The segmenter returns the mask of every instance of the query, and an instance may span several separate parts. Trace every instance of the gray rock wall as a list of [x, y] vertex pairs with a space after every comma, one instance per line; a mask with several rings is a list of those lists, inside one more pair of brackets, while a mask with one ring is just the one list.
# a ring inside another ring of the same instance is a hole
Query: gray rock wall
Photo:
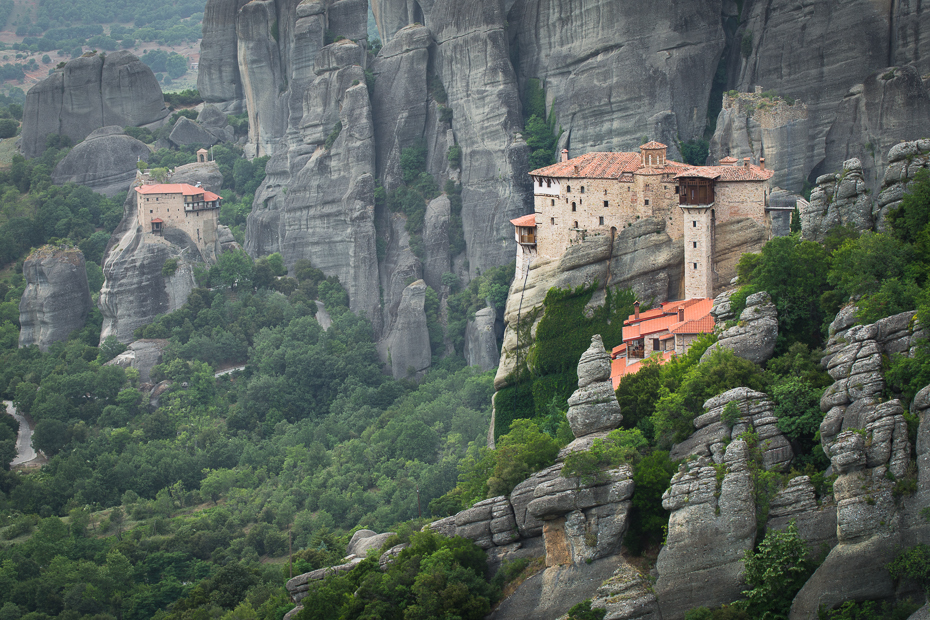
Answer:
[[857, 159], [851, 159], [844, 162], [841, 171], [836, 174], [826, 174], [816, 178], [816, 185], [811, 193], [810, 202], [800, 206], [802, 236], [808, 240], [822, 241], [830, 230], [837, 226], [851, 225], [854, 229], [861, 232], [872, 228], [874, 224], [872, 200], [862, 172], [862, 163]]
[[19, 348], [35, 345], [46, 352], [51, 344], [67, 339], [71, 332], [83, 327], [92, 304], [87, 279], [83, 254], [77, 248], [59, 249], [50, 246], [45, 246], [30, 254], [24, 262], [23, 269], [26, 285], [19, 306], [19, 319], [20, 323]]
[[151, 152], [145, 144], [123, 133], [123, 127], [111, 126], [97, 129], [71, 150], [56, 166], [51, 175], [53, 183], [60, 185], [67, 183], [74, 183], [82, 185], [111, 198], [125, 193], [136, 178], [138, 161], [148, 161]]
[[243, 94], [237, 52], [238, 47], [236, 29], [239, 10], [248, 0], [208, 0], [204, 9], [203, 28], [197, 79], [198, 90], [206, 102], [218, 105], [227, 113], [239, 113], [243, 105]]
[[424, 307], [427, 284], [421, 280], [417, 280], [406, 287], [399, 302], [394, 321], [388, 328], [386, 336], [379, 344], [382, 361], [390, 365], [393, 375], [397, 379], [422, 377], [431, 364], [431, 352], [429, 335]]
[[718, 341], [711, 345], [702, 356], [702, 361], [707, 360], [717, 349], [729, 349], [736, 355], [760, 365], [772, 357], [778, 334], [777, 310], [768, 293], [763, 291], [749, 296], [746, 300], [746, 306], [740, 315], [738, 324], [726, 329], [720, 333]]
[[160, 88], [153, 72], [129, 51], [118, 51], [106, 56], [98, 55], [71, 60], [64, 67], [29, 89], [24, 107], [21, 146], [24, 157], [33, 157], [45, 150], [46, 136], [51, 134], [68, 136], [75, 145], [98, 128], [114, 125], [122, 127], [150, 125], [162, 122], [168, 115]]

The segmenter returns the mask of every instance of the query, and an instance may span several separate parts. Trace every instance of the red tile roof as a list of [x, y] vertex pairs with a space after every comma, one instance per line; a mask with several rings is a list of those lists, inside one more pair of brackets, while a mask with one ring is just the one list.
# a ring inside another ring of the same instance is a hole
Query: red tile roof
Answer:
[[151, 223], [163, 223], [163, 220], [159, 218], [155, 218], [151, 220]]
[[527, 227], [536, 226], [535, 214], [529, 214], [509, 221], [515, 226], [522, 227]]
[[202, 188], [195, 187], [188, 184], [149, 184], [134, 188], [139, 193], [144, 195], [151, 194], [182, 194], [186, 196], [198, 195], [203, 194], [205, 201], [212, 201], [222, 199], [218, 195]]
[[623, 341], [627, 342], [634, 340], [653, 334], [666, 331], [673, 325], [679, 322], [677, 314], [665, 315], [646, 321], [623, 327]]
[[670, 331], [673, 334], [694, 334], [709, 333], [713, 331], [715, 327], [715, 320], [709, 314], [699, 319], [691, 320], [687, 320], [671, 328]]
[[[635, 374], [642, 366], [643, 359], [628, 360], [627, 358], [618, 358], [611, 363], [611, 377], [613, 390], [616, 390], [622, 378], [628, 375]], [[675, 355], [675, 351], [667, 351], [660, 354], [658, 363], [663, 364], [669, 361]]]
[[775, 171], [764, 169], [755, 165], [746, 166], [722, 165], [716, 166], [706, 166], [690, 167], [678, 173], [675, 178], [694, 177], [715, 179], [726, 182], [739, 181], [762, 181], [770, 179], [773, 175]]
[[[709, 314], [713, 304], [713, 300], [706, 298], [692, 298], [692, 299], [663, 303], [661, 309], [654, 309], [640, 314], [640, 320], [634, 319], [632, 315], [624, 322], [623, 335], [623, 341], [627, 342], [664, 331], [671, 333], [705, 333], [713, 330], [715, 324], [713, 318]], [[679, 310], [684, 310], [684, 321], [679, 320]]]
[[739, 161], [735, 158], [731, 156], [727, 156], [720, 160], [719, 164], [733, 164]]
[[661, 143], [656, 141], [651, 141], [640, 146], [640, 149], [648, 149], [650, 150], [667, 148], [667, 145]]
[[637, 153], [593, 152], [563, 162], [559, 162], [530, 172], [530, 175], [550, 177], [575, 178], [616, 178], [625, 172], [633, 172], [641, 166], [641, 155]]

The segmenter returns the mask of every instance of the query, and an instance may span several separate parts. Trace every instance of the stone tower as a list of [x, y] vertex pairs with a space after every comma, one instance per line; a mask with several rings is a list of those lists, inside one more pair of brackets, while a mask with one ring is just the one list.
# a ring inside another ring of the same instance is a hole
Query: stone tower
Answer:
[[681, 204], [684, 234], [685, 278], [685, 299], [713, 297], [714, 274], [713, 269], [715, 215], [712, 204]]

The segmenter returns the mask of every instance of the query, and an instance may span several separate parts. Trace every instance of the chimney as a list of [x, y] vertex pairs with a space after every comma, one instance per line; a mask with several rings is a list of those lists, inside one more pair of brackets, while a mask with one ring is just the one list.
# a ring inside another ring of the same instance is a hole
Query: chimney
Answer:
[[759, 167], [763, 170], [765, 170], [765, 158], [760, 158], [759, 163]]
[[744, 163], [744, 166], [747, 170], [750, 166], [751, 158], [747, 157], [746, 157], [743, 159]]
[[639, 320], [640, 316], [640, 302], [635, 300], [634, 305], [634, 320]]
[[678, 313], [678, 321], [682, 323], [685, 319], [685, 312], [684, 308], [679, 308]]
[[568, 149], [563, 149], [561, 152], [561, 162], [565, 162], [569, 160], [568, 152], [569, 154]]
[[574, 174], [577, 175], [578, 175], [579, 171], [579, 168], [577, 164], [575, 165], [574, 166]]

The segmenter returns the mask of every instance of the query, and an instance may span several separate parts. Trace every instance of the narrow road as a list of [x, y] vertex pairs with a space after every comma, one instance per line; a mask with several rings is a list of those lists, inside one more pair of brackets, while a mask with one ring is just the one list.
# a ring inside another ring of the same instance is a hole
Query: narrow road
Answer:
[[244, 370], [246, 366], [244, 363], [243, 365], [233, 366], [235, 367], [228, 368], [215, 372], [215, 377], [219, 377], [225, 375], [235, 372]]
[[2, 401], [8, 414], [13, 416], [19, 422], [19, 431], [16, 445], [17, 451], [17, 455], [11, 463], [11, 466], [23, 464], [31, 461], [37, 458], [37, 454], [32, 445], [32, 430], [27, 420], [16, 412], [16, 410], [11, 401]]

